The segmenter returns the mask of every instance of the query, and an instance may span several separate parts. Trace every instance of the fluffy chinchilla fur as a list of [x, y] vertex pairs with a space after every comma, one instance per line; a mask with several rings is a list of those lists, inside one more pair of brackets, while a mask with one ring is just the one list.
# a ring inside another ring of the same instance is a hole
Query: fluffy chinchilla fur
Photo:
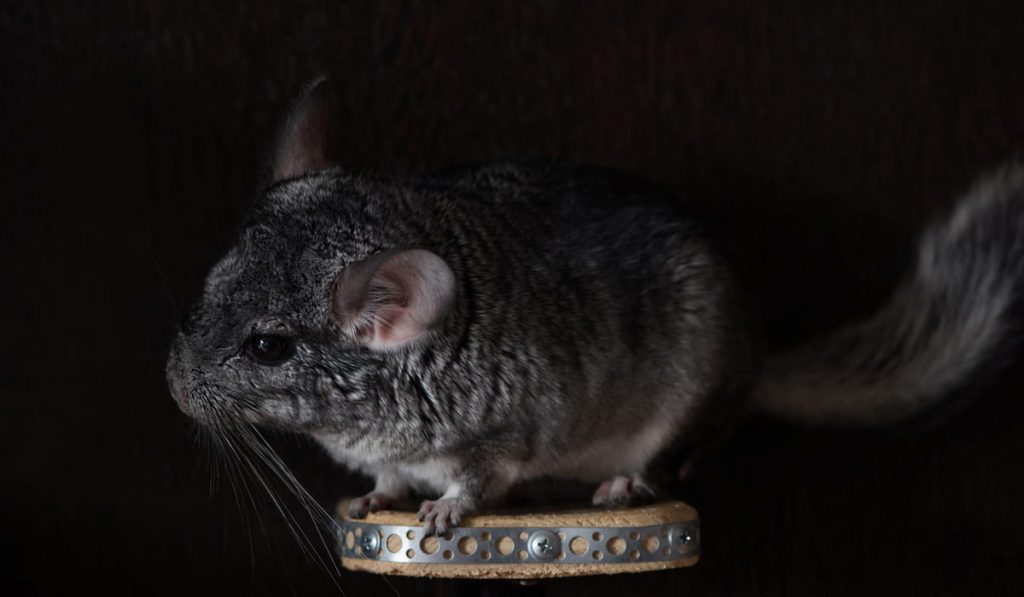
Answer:
[[968, 195], [952, 219], [926, 234], [917, 269], [878, 317], [769, 361], [759, 377], [760, 358], [732, 265], [673, 199], [629, 178], [592, 168], [520, 163], [485, 164], [415, 179], [352, 175], [326, 162], [327, 86], [318, 81], [304, 94], [287, 121], [274, 161], [274, 178], [231, 251], [210, 271], [202, 297], [182, 326], [168, 361], [170, 391], [186, 413], [213, 426], [260, 424], [309, 434], [338, 460], [376, 477], [375, 491], [351, 503], [352, 516], [396, 504], [414, 488], [437, 499], [423, 501], [419, 514], [429, 528], [443, 530], [518, 483], [546, 476], [592, 482], [597, 504], [624, 503], [651, 492], [644, 476], [650, 460], [678, 441], [703, 441], [749, 403], [790, 420], [867, 426], [901, 419], [925, 408], [992, 359], [1009, 334], [1009, 312], [1019, 290], [1024, 246], [1024, 182], [1021, 169], [1006, 170]]

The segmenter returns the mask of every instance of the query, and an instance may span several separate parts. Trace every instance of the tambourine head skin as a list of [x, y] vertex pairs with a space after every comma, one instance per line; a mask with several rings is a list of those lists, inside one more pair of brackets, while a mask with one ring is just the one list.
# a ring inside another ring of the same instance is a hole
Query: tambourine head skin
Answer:
[[427, 535], [413, 512], [380, 511], [358, 521], [347, 516], [347, 500], [338, 505], [338, 550], [343, 568], [382, 574], [442, 578], [530, 579], [586, 575], [632, 573], [684, 567], [696, 564], [700, 556], [700, 529], [697, 511], [683, 502], [669, 501], [646, 506], [615, 509], [587, 508], [535, 512], [515, 511], [477, 515], [463, 519], [460, 526], [438, 536]]

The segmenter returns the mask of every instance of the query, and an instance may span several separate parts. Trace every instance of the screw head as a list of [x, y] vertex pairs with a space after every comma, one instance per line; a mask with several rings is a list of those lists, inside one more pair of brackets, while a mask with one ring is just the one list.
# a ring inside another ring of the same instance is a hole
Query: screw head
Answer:
[[536, 531], [528, 540], [528, 549], [531, 555], [536, 558], [542, 560], [553, 560], [557, 555], [560, 548], [560, 539], [555, 535], [548, 531]]
[[360, 541], [361, 550], [364, 556], [368, 558], [375, 558], [377, 555], [380, 542], [380, 535], [376, 532], [369, 532], [365, 531]]
[[694, 527], [688, 524], [685, 524], [674, 527], [671, 531], [669, 539], [671, 544], [678, 550], [682, 552], [689, 550], [695, 547], [697, 542], [697, 533]]

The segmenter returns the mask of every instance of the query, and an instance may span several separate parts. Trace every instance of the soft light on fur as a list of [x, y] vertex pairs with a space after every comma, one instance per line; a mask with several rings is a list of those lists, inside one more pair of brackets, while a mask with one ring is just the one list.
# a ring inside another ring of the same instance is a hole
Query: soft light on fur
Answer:
[[[351, 504], [353, 517], [394, 504], [415, 489], [438, 498], [424, 501], [419, 512], [427, 527], [442, 531], [516, 484], [552, 476], [592, 483], [595, 503], [615, 504], [650, 495], [644, 476], [651, 460], [671, 447], [714, 440], [748, 400], [760, 360], [733, 265], [673, 198], [635, 179], [602, 169], [539, 162], [480, 164], [425, 177], [357, 176], [324, 164], [328, 94], [318, 82], [290, 116], [274, 162], [277, 177], [247, 221], [237, 243], [209, 274], [203, 295], [183, 324], [168, 359], [168, 382], [183, 411], [219, 430], [258, 424], [307, 434], [321, 443], [336, 460], [376, 477], [376, 490]], [[926, 232], [914, 271], [877, 316], [770, 360], [754, 391], [755, 407], [799, 423], [862, 426], [895, 422], [926, 409], [993, 361], [1016, 330], [1010, 308], [1019, 302], [1024, 246], [1024, 173], [1013, 166], [986, 180], [968, 194], [951, 219]], [[265, 359], [253, 349], [264, 342], [281, 350]]]
[[1012, 164], [981, 180], [960, 200], [951, 217], [928, 228], [920, 244], [916, 264], [890, 300], [874, 317], [814, 340], [787, 353], [770, 357], [753, 394], [756, 409], [798, 424], [866, 427], [897, 423], [929, 409], [1003, 357], [1021, 330], [1016, 318], [1024, 279], [1024, 165]]

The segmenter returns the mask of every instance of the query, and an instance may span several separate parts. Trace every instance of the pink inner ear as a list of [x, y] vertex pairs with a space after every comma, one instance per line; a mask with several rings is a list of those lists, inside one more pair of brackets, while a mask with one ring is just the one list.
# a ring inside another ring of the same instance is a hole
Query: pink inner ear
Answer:
[[455, 289], [455, 275], [440, 257], [428, 251], [417, 249], [373, 257], [353, 266], [343, 274], [336, 289], [335, 303], [342, 325], [367, 346], [380, 350], [394, 349], [414, 340], [439, 326], [449, 311], [454, 299]]
[[374, 333], [371, 341], [379, 345], [400, 345], [417, 337], [423, 331], [418, 329], [414, 322], [410, 321], [411, 315], [408, 309], [402, 306], [394, 305], [387, 305], [379, 308], [374, 317]]

